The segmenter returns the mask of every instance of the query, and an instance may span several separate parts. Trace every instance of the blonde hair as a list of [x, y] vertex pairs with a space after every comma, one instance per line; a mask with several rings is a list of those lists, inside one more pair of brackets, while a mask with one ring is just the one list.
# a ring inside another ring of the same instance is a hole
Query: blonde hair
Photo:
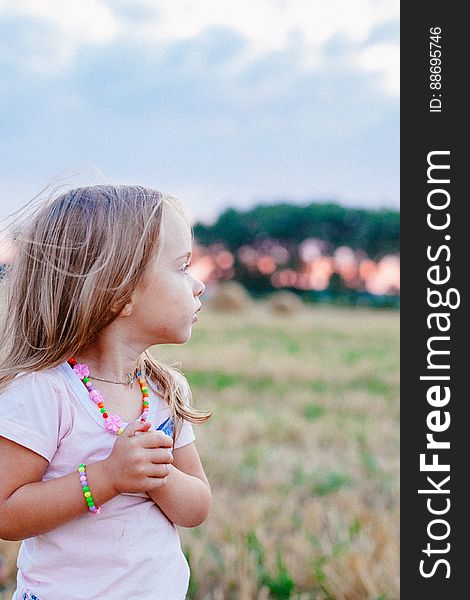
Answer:
[[[152, 189], [136, 186], [97, 185], [76, 188], [49, 200], [27, 221], [26, 225], [16, 236], [16, 256], [2, 284], [6, 289], [6, 310], [0, 355], [0, 390], [18, 375], [55, 367], [77, 354], [116, 319], [136, 289], [151, 258], [159, 255], [161, 247], [163, 205], [172, 206], [185, 217], [184, 210], [177, 200]], [[198, 411], [185, 403], [186, 386], [184, 376], [175, 366], [163, 365], [146, 350], [139, 358], [139, 367], [163, 395], [177, 423], [176, 433], [185, 419], [193, 423], [205, 422], [211, 413]]]

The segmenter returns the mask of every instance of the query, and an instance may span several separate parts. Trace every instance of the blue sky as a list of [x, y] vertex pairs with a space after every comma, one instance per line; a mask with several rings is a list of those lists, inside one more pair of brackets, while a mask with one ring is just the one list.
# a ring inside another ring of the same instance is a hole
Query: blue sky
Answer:
[[399, 208], [399, 190], [399, 3], [395, 0], [331, 0], [328, 4], [314, 0], [237, 0], [172, 0], [82, 0], [0, 0], [0, 182], [1, 215], [18, 207], [59, 176], [72, 185], [97, 182], [142, 183], [175, 195], [185, 203], [194, 219], [209, 221], [229, 205], [245, 208], [256, 202], [334, 200], [346, 205]]

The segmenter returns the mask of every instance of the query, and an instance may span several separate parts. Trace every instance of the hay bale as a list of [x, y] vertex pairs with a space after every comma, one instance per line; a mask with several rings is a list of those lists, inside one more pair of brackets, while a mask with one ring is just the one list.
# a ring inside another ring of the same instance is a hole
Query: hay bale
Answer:
[[227, 281], [219, 284], [213, 293], [210, 304], [212, 308], [219, 311], [236, 312], [241, 312], [247, 309], [251, 305], [251, 300], [245, 288], [240, 283], [233, 281]]
[[294, 293], [287, 290], [277, 292], [273, 293], [268, 301], [268, 306], [270, 310], [276, 313], [286, 315], [292, 315], [301, 312], [304, 308], [304, 304], [300, 297]]

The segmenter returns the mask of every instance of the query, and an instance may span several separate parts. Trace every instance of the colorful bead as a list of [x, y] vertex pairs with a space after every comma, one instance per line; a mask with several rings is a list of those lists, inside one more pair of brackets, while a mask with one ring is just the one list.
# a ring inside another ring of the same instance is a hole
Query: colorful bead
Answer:
[[107, 420], [105, 426], [108, 431], [118, 434], [119, 430], [121, 427], [122, 422], [120, 417], [116, 415], [111, 415]]
[[[98, 390], [95, 389], [93, 383], [89, 380], [90, 373], [87, 365], [77, 363], [74, 358], [69, 358], [68, 363], [83, 382], [89, 394], [90, 399], [96, 404], [105, 421], [105, 429], [109, 432], [115, 435], [120, 435], [124, 430], [121, 418], [117, 415], [113, 415], [109, 416], [104, 404], [104, 399]], [[142, 413], [140, 418], [140, 422], [146, 422], [148, 418], [150, 404], [149, 401], [149, 392], [147, 383], [140, 370], [136, 370], [136, 375], [138, 379], [142, 395]]]
[[82, 463], [79, 465], [78, 470], [80, 474], [80, 480], [82, 487], [82, 491], [89, 510], [91, 512], [95, 515], [99, 514], [101, 510], [101, 507], [96, 507], [87, 481], [86, 474], [86, 465]]
[[73, 367], [74, 372], [79, 376], [82, 381], [84, 378], [89, 376], [89, 370], [86, 364], [80, 364], [76, 363]]

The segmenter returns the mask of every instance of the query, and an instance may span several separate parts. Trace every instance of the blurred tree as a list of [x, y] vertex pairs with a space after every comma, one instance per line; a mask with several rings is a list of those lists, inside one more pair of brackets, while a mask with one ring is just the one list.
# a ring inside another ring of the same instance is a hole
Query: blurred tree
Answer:
[[199, 243], [206, 246], [216, 242], [223, 242], [233, 253], [243, 244], [257, 246], [263, 239], [272, 238], [298, 245], [304, 239], [311, 237], [323, 240], [333, 248], [344, 245], [364, 250], [372, 259], [384, 254], [399, 252], [400, 212], [389, 210], [371, 210], [343, 207], [333, 203], [313, 203], [303, 206], [284, 202], [271, 205], [258, 205], [247, 211], [239, 211], [231, 207], [220, 215], [217, 221], [211, 226], [196, 224], [194, 228], [195, 236]]

